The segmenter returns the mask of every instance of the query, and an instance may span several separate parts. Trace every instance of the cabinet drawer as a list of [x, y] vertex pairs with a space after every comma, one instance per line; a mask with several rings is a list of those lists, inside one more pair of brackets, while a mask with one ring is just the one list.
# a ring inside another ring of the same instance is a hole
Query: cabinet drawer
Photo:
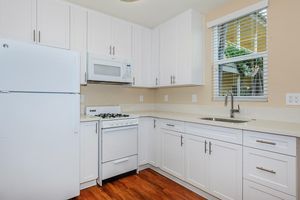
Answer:
[[263, 133], [248, 131], [244, 131], [244, 146], [253, 147], [259, 149], [275, 152], [289, 155], [296, 156], [296, 138], [292, 137]]
[[192, 134], [198, 136], [214, 139], [227, 142], [238, 144], [242, 144], [243, 139], [242, 138], [242, 130], [226, 128], [222, 127], [218, 127], [206, 125], [190, 123], [187, 123], [185, 126], [185, 133]]
[[243, 157], [244, 161], [244, 178], [263, 185], [282, 192], [292, 195], [296, 196], [296, 158], [294, 157], [260, 150], [244, 147], [244, 153]]
[[244, 180], [243, 189], [243, 200], [296, 200], [296, 198], [295, 196], [291, 196], [269, 188], [255, 183], [250, 181]]
[[184, 128], [184, 122], [175, 121], [171, 120], [161, 120], [160, 123], [160, 127], [163, 129], [175, 131], [179, 132], [183, 132]]
[[102, 167], [102, 178], [103, 180], [122, 174], [137, 169], [137, 156], [133, 156], [125, 158], [124, 158], [109, 162], [103, 164]]

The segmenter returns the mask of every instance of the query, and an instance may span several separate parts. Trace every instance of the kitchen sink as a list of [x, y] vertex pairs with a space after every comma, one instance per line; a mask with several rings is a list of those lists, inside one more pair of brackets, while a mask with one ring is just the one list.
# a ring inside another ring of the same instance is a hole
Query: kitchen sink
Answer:
[[241, 120], [235, 119], [221, 118], [207, 117], [203, 117], [205, 118], [201, 118], [199, 119], [210, 121], [226, 122], [229, 123], [245, 123], [250, 121], [248, 120]]

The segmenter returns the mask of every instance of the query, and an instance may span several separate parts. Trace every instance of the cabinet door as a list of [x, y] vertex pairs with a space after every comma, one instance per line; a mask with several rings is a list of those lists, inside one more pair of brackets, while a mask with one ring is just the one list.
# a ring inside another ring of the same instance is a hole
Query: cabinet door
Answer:
[[149, 131], [150, 129], [148, 136], [148, 163], [156, 167], [158, 167], [158, 161], [160, 146], [160, 141], [158, 136], [157, 125], [157, 120], [152, 118], [149, 118]]
[[82, 122], [80, 128], [80, 183], [83, 183], [94, 180], [98, 178], [98, 122]]
[[172, 85], [171, 80], [171, 76], [175, 75], [176, 63], [176, 22], [177, 21], [173, 20], [164, 24], [160, 27], [160, 85], [163, 86], [168, 86]]
[[151, 87], [153, 82], [152, 72], [151, 65], [151, 30], [140, 26], [135, 25], [133, 28], [132, 47], [132, 53], [133, 75], [133, 86], [140, 87]]
[[108, 16], [97, 12], [89, 11], [88, 14], [88, 52], [91, 53], [101, 55], [108, 56], [112, 55], [111, 33], [111, 17]]
[[221, 199], [228, 200], [238, 200], [242, 199], [242, 146], [213, 140], [209, 140], [209, 146], [211, 151], [209, 154], [209, 165], [210, 193], [215, 196]]
[[193, 37], [191, 33], [192, 29], [191, 24], [191, 14], [190, 12], [186, 12], [176, 17], [176, 42], [177, 46], [176, 51], [176, 71], [174, 75], [175, 77], [174, 84], [176, 85], [180, 85], [191, 84], [192, 82], [191, 76], [192, 72], [192, 67], [191, 69], [192, 63], [192, 47], [191, 42], [193, 41], [192, 38]]
[[192, 136], [193, 135], [185, 135], [185, 141], [184, 139], [185, 147], [185, 159], [186, 181], [195, 186], [205, 191], [208, 191], [208, 175], [207, 171], [210, 170], [207, 168], [208, 164], [208, 142], [205, 138]]
[[0, 0], [0, 37], [5, 38], [13, 39], [30, 42], [34, 42], [35, 38], [34, 38], [36, 22], [36, 0]]
[[144, 165], [148, 163], [147, 159], [148, 149], [148, 134], [150, 126], [151, 126], [150, 121], [148, 118], [140, 118], [139, 121], [139, 137], [138, 149], [139, 165]]
[[37, 0], [37, 26], [38, 34], [37, 38], [38, 42], [43, 45], [61, 48], [69, 49], [70, 37], [70, 6], [63, 2], [55, 0]]
[[182, 134], [177, 132], [163, 129], [161, 129], [162, 139], [162, 169], [163, 170], [181, 179], [184, 179], [184, 149], [182, 143]]
[[151, 72], [152, 76], [151, 85], [155, 87], [158, 87], [160, 78], [159, 76], [160, 72], [160, 33], [159, 28], [154, 28], [156, 29], [152, 30], [151, 43], [151, 67], [152, 71]]
[[132, 57], [132, 25], [129, 23], [120, 19], [112, 18], [112, 31], [113, 51], [113, 57], [124, 59], [131, 61]]
[[71, 21], [70, 42], [70, 47], [71, 49], [80, 53], [80, 64], [81, 68], [80, 83], [83, 84], [87, 84], [87, 12], [86, 10], [79, 7], [72, 6], [71, 9]]

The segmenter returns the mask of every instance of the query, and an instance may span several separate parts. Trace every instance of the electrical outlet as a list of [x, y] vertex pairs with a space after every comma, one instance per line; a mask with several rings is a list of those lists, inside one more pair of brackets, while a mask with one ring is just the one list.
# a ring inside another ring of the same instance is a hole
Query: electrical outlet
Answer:
[[144, 96], [142, 95], [140, 95], [139, 99], [140, 103], [143, 103], [144, 101]]
[[169, 96], [167, 95], [164, 96], [164, 101], [167, 102], [169, 101]]
[[300, 105], [300, 93], [289, 93], [287, 94], [286, 95], [286, 105]]
[[193, 94], [192, 97], [192, 103], [197, 103], [198, 101], [198, 96], [195, 94]]

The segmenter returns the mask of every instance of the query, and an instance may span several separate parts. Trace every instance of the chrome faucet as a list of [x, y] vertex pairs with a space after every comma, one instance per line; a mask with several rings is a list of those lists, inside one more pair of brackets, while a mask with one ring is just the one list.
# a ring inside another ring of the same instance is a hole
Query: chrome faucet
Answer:
[[234, 113], [240, 113], [240, 107], [238, 104], [238, 109], [234, 109], [234, 96], [232, 92], [227, 92], [227, 93], [225, 97], [225, 106], [227, 106], [228, 102], [228, 97], [230, 94], [231, 98], [231, 105], [230, 114], [230, 118], [234, 118]]

